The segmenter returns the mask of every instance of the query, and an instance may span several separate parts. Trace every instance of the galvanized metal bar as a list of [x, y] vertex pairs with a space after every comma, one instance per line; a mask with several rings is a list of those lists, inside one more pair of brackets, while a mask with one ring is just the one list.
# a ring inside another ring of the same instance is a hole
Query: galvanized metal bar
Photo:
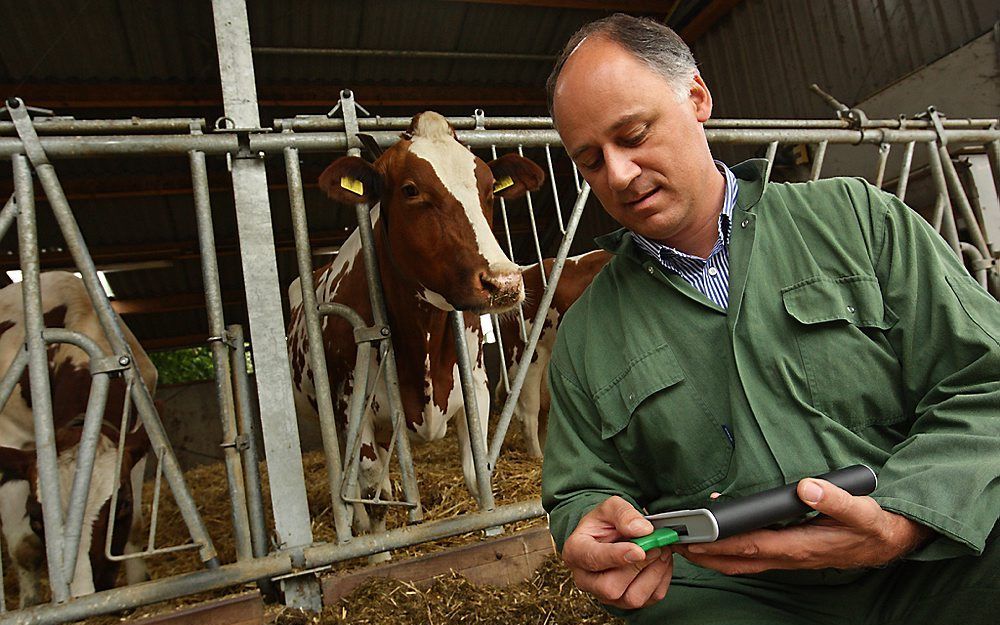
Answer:
[[0, 210], [0, 241], [2, 241], [10, 227], [13, 223], [18, 213], [16, 203], [13, 194], [5, 204], [2, 210]]
[[[298, 547], [311, 544], [313, 540], [291, 385], [291, 372], [288, 360], [265, 165], [257, 156], [251, 141], [250, 153], [234, 151], [232, 173], [242, 265], [247, 299], [248, 316], [253, 345], [261, 423], [267, 463], [282, 470], [268, 472], [275, 531], [281, 547]], [[212, 0], [212, 4], [225, 114], [240, 128], [259, 128], [260, 124], [246, 5], [243, 0]], [[302, 578], [284, 580], [285, 605], [315, 611], [321, 608], [320, 588], [316, 578]]]
[[527, 61], [551, 63], [556, 57], [551, 55], [488, 52], [465, 52], [421, 50], [363, 49], [335, 48], [268, 47], [254, 47], [253, 52], [258, 55], [279, 56], [314, 56], [348, 58], [382, 58], [417, 59], [462, 60], [510, 61]]
[[971, 259], [973, 266], [973, 274], [976, 279], [983, 288], [985, 290], [989, 291], [988, 274], [988, 268], [982, 265], [984, 258], [981, 253], [974, 245], [965, 242], [961, 242], [960, 247], [963, 254]]
[[278, 552], [265, 557], [221, 566], [213, 570], [204, 570], [88, 595], [60, 605], [40, 606], [3, 614], [0, 618], [0, 625], [56, 625], [121, 611], [188, 595], [235, 586], [263, 578], [271, 578], [289, 574], [301, 569], [309, 569], [423, 542], [437, 540], [545, 515], [538, 499], [499, 507], [492, 512], [435, 521], [394, 529], [380, 536], [368, 535], [358, 537], [347, 544], [324, 544], [303, 548], [304, 565], [295, 565], [290, 552]]
[[939, 200], [942, 205], [942, 222], [939, 227], [941, 233], [958, 258], [961, 259], [960, 244], [954, 219], [953, 209], [949, 195], [937, 142], [933, 141], [926, 143], [931, 174], [936, 188]]
[[909, 181], [910, 172], [915, 145], [915, 141], [908, 141], [905, 145], [900, 173], [899, 175], [896, 194], [900, 201], [904, 201]]
[[261, 557], [267, 554], [269, 547], [261, 484], [257, 446], [257, 429], [254, 416], [248, 376], [244, 336], [242, 326], [237, 323], [227, 326], [227, 332], [232, 343], [230, 368], [234, 381], [237, 415], [241, 433], [245, 441], [242, 451], [243, 455], [244, 483], [246, 487], [247, 501], [252, 547], [254, 557]]
[[[235, 133], [214, 133], [203, 135], [115, 135], [87, 137], [43, 137], [39, 139], [48, 156], [56, 159], [144, 155], [180, 155], [196, 149], [210, 155], [236, 154], [241, 150]], [[925, 142], [937, 139], [935, 130], [907, 129], [902, 130], [884, 129], [855, 130], [833, 129], [754, 128], [709, 129], [705, 132], [710, 142], [744, 145], [757, 145], [778, 141], [782, 143], [815, 143], [826, 140], [833, 144], [857, 144], [904, 143], [910, 141]], [[301, 133], [251, 133], [249, 137], [251, 151], [277, 154], [287, 147], [294, 147], [304, 152], [344, 151], [348, 146], [344, 134], [333, 132]], [[475, 149], [487, 148], [491, 145], [538, 147], [561, 144], [557, 131], [544, 129], [513, 129], [509, 130], [458, 130], [458, 140]], [[1000, 139], [1000, 130], [984, 129], [945, 129], [944, 133], [950, 143], [983, 144]], [[24, 152], [23, 144], [16, 138], [0, 138], [0, 159]], [[388, 131], [369, 131], [381, 147], [389, 147], [399, 140], [398, 132]]]
[[510, 387], [502, 333], [502, 329], [499, 322], [499, 317], [495, 314], [490, 315], [494, 330], [494, 336], [496, 336], [500, 363], [500, 373], [506, 394], [509, 393]]
[[971, 238], [971, 242], [985, 259], [990, 257], [990, 252], [978, 220], [972, 208], [969, 200], [946, 146], [939, 145], [938, 149], [945, 179], [948, 185], [951, 197], [955, 198], [960, 214], [966, 223], [966, 228]]
[[580, 175], [576, 163], [571, 158], [570, 162], [571, 162], [573, 176], [574, 186], [578, 195], [581, 191], [581, 186]]
[[883, 143], [878, 146], [878, 159], [874, 186], [881, 188], [883, 184], [884, 176], [888, 158], [891, 148], [891, 144]]
[[214, 387], [221, 428], [221, 446], [223, 450], [237, 559], [241, 560], [253, 557], [243, 472], [237, 442], [236, 414], [229, 365], [229, 352], [225, 340], [226, 332], [211, 205], [209, 185], [205, 156], [203, 152], [191, 151], [189, 155], [204, 290], [214, 374]]
[[460, 311], [449, 312], [450, 323], [454, 336], [459, 376], [465, 409], [465, 416], [470, 443], [478, 493], [478, 504], [481, 511], [493, 510], [495, 506], [492, 489], [491, 472], [488, 466], [486, 439], [488, 427], [480, 412], [467, 342], [464, 314]]
[[[769, 144], [765, 156], [767, 163], [764, 178], [765, 182], [769, 181], [779, 142], [773, 139]], [[814, 162], [813, 170], [816, 167]], [[825, 148], [824, 144], [823, 148]]]
[[[423, 514], [419, 497], [419, 488], [415, 476], [407, 429], [399, 389], [399, 381], [395, 360], [395, 354], [391, 337], [387, 337], [384, 343], [385, 378], [388, 403], [393, 425], [405, 502], [415, 505], [407, 510], [409, 522], [421, 521]], [[385, 326], [389, 325], [380, 270], [375, 248], [374, 236], [368, 204], [355, 204], [355, 210], [361, 242], [373, 319], [376, 326]]]
[[519, 367], [490, 444], [489, 467], [491, 471], [495, 469], [497, 460], [519, 396], [527, 376], [530, 362], [540, 336], [559, 281], [562, 270], [582, 215], [583, 210], [590, 193], [590, 185], [585, 183], [576, 201], [567, 226], [567, 234], [563, 239], [553, 263], [549, 280], [549, 286], [544, 292], [538, 304], [538, 309], [533, 320], [531, 331], [520, 360], [524, 365]]
[[[538, 233], [531, 192], [529, 190], [525, 196], [527, 202], [527, 206], [532, 237], [537, 258], [539, 263], [543, 263], [544, 258], [542, 254]], [[544, 272], [540, 272], [542, 286], [545, 287], [547, 283], [547, 279]], [[517, 153], [523, 158], [524, 155], [522, 146], [517, 146]]]
[[[509, 258], [512, 262], [516, 262], [514, 252], [505, 199], [502, 196], [499, 200], [501, 209], [501, 214], [503, 222], [507, 245], [507, 250]], [[518, 317], [520, 330], [522, 338], [526, 340], [527, 336], [523, 310], [523, 304], [518, 304]], [[491, 144], [490, 148], [493, 160], [497, 160], [498, 156], [496, 145]]]
[[157, 528], [160, 498], [162, 486], [162, 477], [163, 473], [162, 468], [162, 454], [160, 450], [156, 450], [155, 456], [157, 465], [154, 478], [153, 495], [151, 507], [150, 524], [148, 536], [147, 551], [151, 552], [155, 550], [155, 540]]
[[1000, 190], [1000, 139], [987, 142], [987, 153], [993, 178], [994, 185], [997, 190]]
[[342, 461], [327, 367], [325, 350], [313, 276], [312, 256], [308, 232], [308, 224], [303, 191], [298, 151], [293, 148], [285, 148], [284, 155], [301, 295], [301, 309], [307, 331], [309, 364], [313, 373], [312, 379], [316, 395], [316, 402], [326, 463], [326, 472], [338, 542], [348, 542], [351, 538], [351, 519], [350, 512], [339, 496], [342, 477]]
[[18, 351], [7, 370], [0, 381], [0, 411], [5, 406], [13, 390], [20, 381], [22, 375], [25, 368], [28, 364], [29, 357], [27, 349], [23, 348]]
[[[141, 118], [94, 120], [82, 120], [60, 117], [40, 117], [33, 120], [37, 132], [41, 135], [52, 135], [56, 134], [77, 135], [116, 133], [186, 132], [193, 126], [204, 130], [205, 120], [194, 118]], [[17, 135], [13, 122], [0, 122], [0, 135]]]
[[[819, 141], [816, 151], [814, 155], [813, 162], [810, 174], [810, 180], [818, 180], [821, 174], [823, 163], [824, 165], [825, 156], [828, 145], [828, 141]], [[770, 163], [773, 162], [773, 156], [770, 155], [768, 171], [770, 171]], [[776, 150], [777, 144], [773, 143], [771, 144]], [[769, 145], [769, 154], [771, 154], [770, 147]]]
[[[78, 269], [101, 326], [115, 354], [120, 358], [127, 358], [127, 364], [134, 368], [134, 357], [109, 301], [98, 278], [94, 263], [64, 194], [54, 169], [48, 161], [40, 143], [30, 127], [24, 127], [27, 116], [18, 107], [12, 110], [15, 123], [21, 123], [20, 133], [29, 138], [23, 142], [34, 163], [36, 173], [45, 192], [71, 255]], [[210, 567], [218, 565], [217, 555], [185, 482], [181, 469], [157, 414], [149, 390], [136, 370], [137, 383], [133, 386], [131, 394], [152, 447], [165, 447], [165, 472], [177, 505], [194, 541], [200, 545], [202, 560]], [[18, 198], [19, 207], [24, 210]]]
[[561, 235], [566, 232], [561, 210], [559, 194], [555, 179], [553, 164], [550, 147], [549, 145], [545, 145], [544, 148], [549, 174], [549, 178], [555, 207], [555, 211]]
[[44, 327], [37, 228], [35, 218], [34, 192], [30, 168], [26, 157], [17, 154], [13, 159], [14, 192], [20, 212], [18, 218], [19, 250], [22, 275], [22, 288], [26, 346], [29, 356], [29, 376], [39, 487], [46, 538], [45, 545], [53, 603], [60, 603], [69, 599], [69, 582], [66, 578], [63, 564], [64, 526], [57, 465], [57, 457], [46, 344], [43, 337]]

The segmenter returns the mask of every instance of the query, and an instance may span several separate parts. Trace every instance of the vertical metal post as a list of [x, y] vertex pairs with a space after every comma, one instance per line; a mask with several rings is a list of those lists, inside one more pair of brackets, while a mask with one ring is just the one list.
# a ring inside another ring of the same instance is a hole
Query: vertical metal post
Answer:
[[241, 325], [233, 324], [226, 328], [232, 344], [230, 369], [234, 380], [237, 414], [240, 426], [241, 434], [247, 443], [243, 446], [243, 462], [252, 545], [253, 557], [264, 557], [268, 552], [267, 530], [263, 504], [257, 447], [257, 435], [250, 393], [243, 330]]
[[[288, 189], [302, 299], [301, 305], [307, 332], [310, 364], [312, 371], [322, 438], [326, 460], [327, 477], [338, 544], [348, 542], [352, 537], [350, 512], [341, 498], [342, 464], [339, 441], [333, 408], [333, 399], [330, 387], [322, 332], [313, 277], [312, 255], [308, 235], [308, 225], [297, 149], [287, 146], [284, 151]], [[355, 386], [355, 393], [364, 394], [364, 388]]]
[[[510, 260], [516, 263], [506, 207], [506, 200], [501, 196], [500, 201], [501, 212], [507, 243], [507, 248]], [[522, 340], [527, 340], [527, 335], [523, 310], [523, 305], [518, 305], [518, 314], [519, 326]], [[493, 161], [497, 159], [497, 154], [496, 145], [491, 145], [491, 153]]]
[[818, 143], [816, 152], [815, 152], [809, 180], [818, 180], [821, 174], [826, 152], [828, 145], [828, 141], [824, 140]]
[[552, 158], [550, 147], [547, 143], [544, 148], [545, 152], [549, 174], [550, 184], [552, 188], [553, 198], [557, 220], [561, 234], [565, 234], [566, 231], [561, 210], [558, 188], [556, 184]]
[[900, 201], [904, 201], [907, 189], [915, 143], [914, 141], [908, 141], [904, 149], [903, 160], [899, 176], [896, 195]]
[[26, 344], [29, 355], [29, 376], [40, 495], [46, 536], [46, 549], [50, 583], [53, 602], [60, 603], [69, 599], [69, 585], [63, 565], [64, 542], [63, 519], [57, 464], [57, 455], [49, 379], [47, 349], [42, 333], [44, 328], [37, 232], [35, 213], [33, 182], [28, 160], [25, 156], [17, 154], [12, 156], [15, 197], [19, 210], [18, 227]]
[[940, 225], [940, 232], [953, 250], [957, 257], [961, 259], [961, 249], [954, 218], [953, 210], [947, 187], [947, 183], [944, 176], [940, 153], [936, 141], [926, 143], [927, 147], [931, 174], [937, 190], [938, 199], [942, 207], [942, 221]]
[[549, 287], [545, 290], [539, 303], [530, 334], [526, 342], [518, 370], [489, 447], [489, 467], [491, 471], [495, 468], [505, 436], [519, 396], [527, 376], [530, 362], [540, 336], [566, 259], [591, 189], [588, 183], [584, 183], [576, 201], [567, 226], [567, 233], [561, 243], [552, 267], [549, 279]]
[[767, 162], [764, 179], [765, 183], [769, 181], [779, 142], [777, 141], [773, 141], [768, 144], [768, 146], [765, 157]]
[[211, 209], [209, 186], [205, 156], [203, 152], [192, 150], [189, 154], [202, 273], [215, 378], [215, 391], [221, 426], [222, 439], [221, 444], [225, 461], [237, 560], [243, 560], [253, 557], [243, 475], [237, 444], [237, 435], [235, 409], [226, 341], [222, 299]]
[[[542, 265], [544, 260], [541, 249], [538, 234], [533, 204], [532, 195], [529, 190], [525, 196], [528, 212], [534, 246], [539, 265]], [[544, 271], [540, 271], [540, 275], [543, 289], [547, 284], [547, 278]], [[523, 147], [519, 145], [517, 149], [519, 156], [523, 157]]]
[[877, 164], [874, 186], [881, 189], [883, 183], [885, 171], [889, 154], [891, 149], [891, 145], [887, 143], [880, 143], [878, 147], [878, 152], [879, 156]]
[[[313, 542], [299, 438], [290, 381], [291, 375], [287, 354], [265, 167], [263, 161], [251, 155], [238, 155], [233, 161], [232, 173], [238, 230], [250, 328], [253, 339], [261, 423], [267, 462], [276, 469], [268, 472], [276, 532], [281, 548], [301, 547]], [[247, 12], [244, 0], [212, 0], [225, 114], [240, 128], [260, 128]], [[295, 577], [284, 581], [285, 601], [290, 606], [319, 612], [322, 604], [319, 585], [316, 577]]]
[[483, 511], [493, 510], [495, 506], [493, 497], [490, 470], [488, 465], [486, 442], [481, 419], [465, 333], [465, 325], [464, 314], [460, 311], [451, 311], [449, 316], [453, 332], [461, 385], [465, 408], [465, 415], [470, 440], [477, 485], [479, 492], [479, 508]]

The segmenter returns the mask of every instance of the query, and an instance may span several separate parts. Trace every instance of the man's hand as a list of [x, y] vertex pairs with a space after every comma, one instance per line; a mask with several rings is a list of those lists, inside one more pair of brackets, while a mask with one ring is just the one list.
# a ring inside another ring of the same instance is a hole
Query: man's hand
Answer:
[[797, 493], [801, 500], [825, 516], [800, 525], [776, 530], [757, 530], [710, 543], [673, 546], [675, 551], [697, 565], [731, 575], [756, 573], [772, 569], [817, 569], [826, 568], [849, 569], [881, 566], [906, 554], [930, 537], [932, 530], [902, 516], [883, 510], [873, 498], [865, 496], [855, 496], [824, 480], [808, 478], [798, 482]]
[[579, 588], [594, 595], [605, 604], [624, 609], [640, 608], [658, 602], [665, 597], [672, 575], [673, 563], [671, 550], [654, 549], [646, 553], [636, 544], [622, 540], [647, 535], [655, 529], [632, 505], [620, 497], [612, 496], [584, 516], [564, 544], [562, 558], [573, 574], [574, 581]]

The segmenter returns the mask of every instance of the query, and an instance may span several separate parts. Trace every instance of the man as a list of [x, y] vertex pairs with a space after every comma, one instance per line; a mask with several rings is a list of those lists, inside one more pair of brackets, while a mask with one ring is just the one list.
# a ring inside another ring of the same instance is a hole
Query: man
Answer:
[[[617, 15], [585, 27], [570, 40], [549, 79], [550, 111], [565, 146], [608, 213], [624, 227], [597, 242], [616, 255], [563, 319], [549, 370], [552, 404], [543, 475], [543, 497], [553, 535], [577, 584], [633, 623], [899, 623], [995, 621], [1000, 604], [996, 523], [1000, 506], [1000, 307], [970, 277], [936, 234], [900, 201], [854, 178], [782, 185], [763, 182], [764, 162], [752, 160], [731, 169], [712, 160], [703, 125], [712, 111], [712, 98], [688, 48], [672, 31], [651, 21]], [[708, 544], [644, 551], [626, 540], [653, 531], [642, 514], [705, 506], [713, 497], [736, 498], [798, 480], [797, 493], [820, 517], [779, 529], [763, 529]], [[855, 497], [824, 481], [802, 478], [861, 462], [877, 470], [880, 484], [872, 497]]]

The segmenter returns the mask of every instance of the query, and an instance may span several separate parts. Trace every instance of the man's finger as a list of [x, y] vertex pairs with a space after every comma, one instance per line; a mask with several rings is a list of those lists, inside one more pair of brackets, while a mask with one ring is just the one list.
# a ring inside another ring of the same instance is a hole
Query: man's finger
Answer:
[[654, 529], [651, 523], [629, 502], [618, 496], [612, 496], [600, 504], [595, 510], [605, 520], [610, 521], [623, 536], [631, 538], [643, 536], [651, 533]]
[[571, 568], [576, 568], [594, 572], [598, 572], [639, 563], [646, 559], [646, 553], [637, 545], [628, 541], [613, 543], [601, 543], [584, 534], [573, 533], [566, 541], [562, 554], [563, 561]]
[[881, 509], [875, 501], [869, 497], [857, 497], [827, 481], [818, 479], [807, 478], [798, 482], [797, 493], [800, 499], [814, 509], [848, 526], [862, 528], [869, 527], [878, 519]]

